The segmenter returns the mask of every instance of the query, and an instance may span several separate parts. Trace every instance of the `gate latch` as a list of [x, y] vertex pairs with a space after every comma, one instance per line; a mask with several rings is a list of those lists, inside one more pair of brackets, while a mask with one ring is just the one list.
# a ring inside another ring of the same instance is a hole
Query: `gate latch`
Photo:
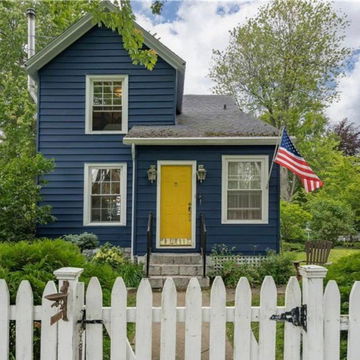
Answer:
[[67, 312], [67, 305], [68, 295], [69, 283], [68, 281], [64, 281], [59, 293], [50, 294], [45, 296], [46, 299], [54, 302], [51, 307], [59, 307], [59, 312], [54, 315], [50, 318], [50, 325], [52, 325], [59, 321], [61, 319], [64, 321], [68, 321]]
[[281, 322], [286, 322], [284, 321], [291, 323], [295, 326], [301, 326], [306, 332], [307, 330], [307, 306], [306, 304], [299, 307], [296, 307], [292, 309], [291, 310], [278, 315], [271, 315], [270, 320], [280, 321]]

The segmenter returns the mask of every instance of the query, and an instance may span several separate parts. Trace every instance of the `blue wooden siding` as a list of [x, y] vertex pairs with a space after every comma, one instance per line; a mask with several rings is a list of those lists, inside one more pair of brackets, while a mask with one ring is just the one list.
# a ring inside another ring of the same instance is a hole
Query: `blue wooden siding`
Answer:
[[[53, 215], [57, 218], [56, 222], [39, 227], [38, 232], [40, 236], [54, 237], [69, 233], [79, 233], [84, 231], [95, 232], [102, 242], [109, 241], [121, 246], [130, 246], [131, 226], [131, 187], [132, 175], [131, 148], [122, 143], [123, 135], [85, 135], [85, 78], [87, 74], [129, 74], [129, 128], [135, 124], [170, 125], [175, 123], [175, 93], [176, 71], [160, 58], [153, 71], [148, 71], [142, 66], [133, 65], [129, 56], [122, 46], [121, 38], [115, 33], [105, 28], [95, 27], [39, 71], [38, 150], [47, 157], [55, 159], [55, 170], [46, 177], [48, 184], [42, 191], [43, 203], [53, 206]], [[109, 163], [120, 162], [128, 162], [127, 218], [127, 227], [83, 227], [83, 192], [84, 166], [86, 162], [105, 162]]]
[[[222, 155], [268, 155], [270, 165], [274, 149], [274, 146], [188, 146], [180, 147], [162, 146], [150, 147], [137, 147], [137, 163], [136, 168], [137, 180], [136, 203], [136, 243], [135, 253], [141, 255], [146, 252], [146, 227], [148, 215], [151, 210], [156, 215], [156, 184], [149, 184], [145, 173], [151, 164], [156, 164], [157, 160], [196, 160], [198, 164], [204, 164], [207, 171], [207, 179], [202, 183], [197, 182], [197, 195], [201, 194], [202, 198], [201, 205], [197, 196], [196, 216], [197, 222], [197, 230], [196, 243], [199, 244], [199, 226], [198, 222], [200, 213], [205, 214], [208, 233], [208, 252], [216, 244], [225, 244], [230, 248], [234, 247], [236, 251], [245, 254], [263, 253], [268, 249], [279, 250], [279, 204], [280, 192], [279, 169], [275, 164], [269, 186], [269, 224], [261, 224], [242, 225], [234, 224], [221, 224], [221, 177]], [[154, 221], [154, 239], [156, 234], [156, 221]], [[155, 248], [155, 241], [153, 247]]]

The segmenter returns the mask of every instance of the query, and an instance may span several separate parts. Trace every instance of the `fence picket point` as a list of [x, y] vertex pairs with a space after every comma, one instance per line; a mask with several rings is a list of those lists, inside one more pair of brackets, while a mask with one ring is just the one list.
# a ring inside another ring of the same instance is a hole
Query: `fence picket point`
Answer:
[[[284, 326], [284, 359], [295, 360], [300, 360], [301, 336], [301, 327], [297, 327], [290, 323], [286, 322]], [[286, 288], [285, 295], [285, 310], [288, 311], [295, 307], [301, 306], [301, 291], [300, 286], [297, 279], [294, 276], [290, 278]]]
[[142, 279], [139, 287], [137, 292], [136, 301], [136, 323], [135, 348], [136, 360], [147, 360], [151, 357], [152, 349], [152, 308], [153, 296], [151, 287], [150, 283], [148, 279]]
[[210, 322], [209, 345], [209, 360], [225, 360], [226, 332], [226, 291], [225, 286], [221, 277], [217, 276], [214, 281], [212, 285], [210, 297]]
[[348, 343], [347, 360], [358, 360], [360, 357], [360, 340], [359, 342], [360, 336], [360, 281], [356, 281], [353, 286], [349, 298], [349, 322], [348, 339]]
[[[102, 294], [102, 290], [101, 286], [97, 277], [92, 277], [88, 285], [86, 293], [86, 320], [97, 320], [102, 319], [102, 307], [103, 303]], [[100, 322], [100, 324], [86, 324], [86, 329], [85, 333], [86, 341], [86, 360], [98, 360], [103, 359], [103, 326]]]
[[324, 359], [329, 360], [339, 360], [340, 356], [340, 311], [341, 301], [339, 288], [334, 280], [330, 280], [327, 285], [324, 294]]
[[276, 314], [277, 302], [277, 289], [274, 281], [271, 276], [266, 276], [262, 284], [260, 292], [260, 301], [259, 324], [259, 343], [258, 360], [275, 360], [276, 325], [276, 321], [270, 320], [271, 315]]
[[186, 297], [185, 301], [186, 305], [185, 314], [185, 360], [201, 360], [201, 344], [202, 322], [202, 295], [200, 286], [198, 280], [195, 278], [191, 278], [186, 291]]
[[111, 353], [110, 360], [127, 360], [126, 357], [127, 347], [126, 343], [127, 337], [127, 318], [126, 314], [127, 304], [127, 290], [124, 282], [122, 278], [118, 277], [115, 282], [112, 289], [111, 298], [111, 323], [110, 327]]
[[46, 285], [42, 297], [42, 303], [41, 326], [40, 355], [41, 359], [52, 360], [57, 360], [57, 348], [58, 324], [56, 323], [50, 326], [50, 318], [59, 310], [55, 307], [52, 307], [52, 302], [44, 298], [47, 295], [52, 294], [58, 292], [54, 281], [49, 281]]
[[176, 315], [177, 297], [177, 293], [176, 288], [174, 282], [172, 278], [167, 278], [163, 287], [161, 305], [162, 309], [161, 318], [161, 329], [160, 352], [160, 360], [175, 360], [176, 352], [176, 324], [177, 320]]
[[241, 277], [237, 285], [235, 295], [235, 303], [234, 326], [234, 360], [251, 360], [251, 335], [252, 331], [251, 326], [251, 303], [252, 295], [250, 285], [247, 278]]
[[19, 286], [16, 297], [16, 359], [27, 360], [33, 360], [33, 295], [32, 290], [30, 284], [28, 280], [22, 280]]
[[10, 297], [8, 287], [6, 281], [0, 278], [0, 335], [1, 333], [0, 340], [0, 360], [9, 360], [9, 331], [10, 309]]

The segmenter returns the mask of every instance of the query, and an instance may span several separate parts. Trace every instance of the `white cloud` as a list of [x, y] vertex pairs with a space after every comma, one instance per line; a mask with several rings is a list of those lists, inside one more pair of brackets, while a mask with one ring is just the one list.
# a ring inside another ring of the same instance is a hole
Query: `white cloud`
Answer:
[[[212, 82], [208, 76], [211, 61], [212, 49], [224, 50], [229, 39], [229, 31], [239, 24], [243, 23], [247, 18], [255, 15], [259, 6], [269, 0], [257, 0], [221, 1], [217, 0], [201, 1], [185, 0], [179, 5], [176, 16], [170, 22], [163, 16], [153, 17], [149, 8], [152, 0], [144, 0], [140, 10], [136, 13], [137, 22], [152, 33], [156, 33], [162, 42], [187, 62], [187, 67], [185, 79], [185, 93], [200, 94], [211, 93]], [[328, 108], [328, 115], [332, 121], [338, 121], [347, 116], [351, 121], [360, 122], [360, 56], [353, 69], [347, 76], [341, 80], [339, 85], [340, 97], [339, 101]], [[355, 48], [360, 48], [360, 0], [337, 0], [334, 5], [347, 14], [351, 23], [347, 32], [346, 45]], [[235, 4], [240, 9], [236, 12], [232, 11]], [[225, 10], [221, 15], [218, 10], [220, 6]]]
[[[251, 1], [240, 1], [236, 2], [240, 10], [236, 12], [232, 12], [234, 2], [218, 1], [184, 1], [180, 6], [177, 15], [177, 19], [172, 22], [153, 24], [147, 14], [147, 10], [136, 14], [137, 18], [137, 22], [152, 33], [156, 33], [164, 44], [186, 61], [187, 65], [185, 80], [185, 93], [204, 94], [211, 92], [212, 83], [208, 76], [212, 53], [212, 49], [224, 49], [228, 42], [229, 38], [229, 31], [249, 17], [254, 15], [261, 0], [253, 0]], [[217, 11], [221, 5], [224, 10], [225, 14], [220, 15]]]

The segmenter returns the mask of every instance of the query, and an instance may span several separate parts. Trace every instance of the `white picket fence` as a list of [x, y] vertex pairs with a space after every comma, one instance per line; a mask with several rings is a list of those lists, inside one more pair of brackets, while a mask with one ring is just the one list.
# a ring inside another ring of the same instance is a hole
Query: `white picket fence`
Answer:
[[[79, 351], [80, 337], [83, 345], [82, 359], [91, 360], [103, 360], [103, 325], [111, 338], [111, 360], [150, 360], [152, 351], [152, 328], [154, 323], [161, 323], [160, 360], [176, 360], [176, 331], [178, 323], [185, 323], [185, 360], [199, 360], [204, 358], [201, 353], [202, 323], [209, 323], [209, 360], [225, 360], [226, 332], [226, 322], [234, 323], [234, 337], [233, 360], [275, 360], [277, 323], [269, 318], [274, 314], [279, 314], [306, 303], [308, 312], [306, 331], [287, 322], [284, 327], [284, 360], [340, 360], [340, 330], [348, 330], [347, 360], [360, 360], [360, 281], [354, 284], [350, 297], [349, 315], [340, 315], [340, 293], [335, 281], [330, 281], [323, 293], [323, 279], [327, 270], [318, 266], [303, 266], [301, 270], [303, 277], [303, 292], [295, 277], [290, 278], [286, 288], [285, 306], [277, 306], [277, 289], [272, 277], [266, 277], [260, 291], [260, 306], [252, 306], [252, 291], [246, 278], [241, 278], [236, 289], [234, 306], [226, 306], [226, 290], [221, 278], [216, 278], [211, 289], [210, 306], [202, 306], [202, 292], [198, 282], [195, 278], [191, 280], [186, 292], [184, 307], [177, 306], [177, 292], [173, 281], [170, 277], [166, 282], [162, 294], [161, 307], [154, 307], [152, 301], [152, 291], [148, 280], [143, 278], [136, 296], [136, 307], [127, 307], [127, 290], [122, 279], [118, 278], [113, 287], [111, 297], [111, 307], [104, 307], [102, 301], [102, 288], [97, 278], [92, 278], [84, 295], [84, 285], [77, 281], [82, 269], [70, 268], [59, 269], [55, 273], [61, 284], [65, 279], [70, 282], [68, 301], [68, 321], [61, 320], [51, 327], [48, 319], [58, 311], [43, 297], [42, 305], [34, 306], [32, 290], [28, 281], [22, 281], [17, 292], [16, 305], [10, 305], [8, 288], [5, 280], [0, 280], [0, 360], [9, 360], [9, 322], [13, 319], [16, 323], [16, 360], [33, 360], [33, 337], [34, 321], [41, 321], [41, 360], [79, 360], [81, 355]], [[127, 337], [127, 323], [136, 323], [135, 348], [131, 347]], [[86, 324], [86, 328], [82, 336], [79, 321], [85, 308], [86, 320], [95, 322]], [[43, 295], [56, 292], [55, 282], [48, 282]], [[254, 336], [251, 325], [253, 321], [259, 323], [258, 339]]]

